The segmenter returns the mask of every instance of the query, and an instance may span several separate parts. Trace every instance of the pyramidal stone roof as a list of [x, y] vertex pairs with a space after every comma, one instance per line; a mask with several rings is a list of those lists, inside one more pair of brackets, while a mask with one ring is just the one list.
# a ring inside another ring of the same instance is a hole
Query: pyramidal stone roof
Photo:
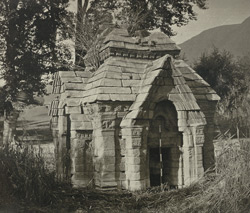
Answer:
[[[173, 102], [177, 110], [200, 111], [197, 100], [218, 101], [219, 97], [213, 89], [190, 67], [183, 60], [176, 60], [175, 56], [179, 54], [180, 49], [171, 39], [161, 32], [156, 32], [151, 34], [146, 37], [130, 37], [126, 29], [114, 29], [101, 38], [101, 47], [99, 53], [102, 63], [95, 72], [83, 71], [61, 71], [56, 73], [53, 85], [53, 93], [60, 94], [60, 99], [54, 101], [51, 105], [50, 114], [62, 114], [63, 106], [74, 107], [79, 107], [79, 113], [81, 105], [98, 101], [120, 101], [133, 103], [130, 109], [130, 113], [135, 113], [149, 97], [150, 90], [155, 84], [168, 87], [171, 81], [173, 86], [169, 94], [168, 99]], [[89, 65], [88, 61], [92, 53], [88, 53], [85, 57], [85, 64]], [[168, 66], [168, 73], [164, 73]], [[159, 82], [160, 77], [163, 82]], [[162, 74], [165, 77], [161, 78]]]
[[[130, 58], [142, 59], [153, 60], [161, 57], [165, 55], [165, 54], [169, 54], [174, 56], [179, 55], [181, 49], [176, 45], [174, 41], [171, 40], [168, 36], [161, 32], [154, 32], [145, 37], [141, 35], [143, 33], [138, 32], [139, 36], [131, 37], [126, 29], [120, 29], [114, 28], [110, 33], [108, 29], [102, 33], [99, 37], [99, 41], [98, 45], [101, 45], [99, 54], [101, 61], [103, 61], [111, 56], [118, 56]], [[85, 64], [88, 66], [92, 60], [94, 49], [90, 49], [90, 50], [85, 57]]]

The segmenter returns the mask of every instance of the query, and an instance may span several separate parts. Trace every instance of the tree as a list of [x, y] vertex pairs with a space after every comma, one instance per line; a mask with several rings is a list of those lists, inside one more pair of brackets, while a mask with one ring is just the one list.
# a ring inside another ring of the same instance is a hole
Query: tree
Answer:
[[97, 38], [103, 29], [101, 29], [103, 25], [107, 24], [111, 24], [113, 22], [113, 18], [112, 13], [114, 13], [114, 9], [116, 8], [116, 1], [112, 0], [104, 1], [106, 0], [95, 0], [93, 1], [85, 0], [83, 5], [82, 0], [78, 0], [77, 5], [77, 10], [76, 21], [75, 25], [72, 25], [70, 29], [71, 32], [75, 32], [75, 64], [78, 68], [84, 67], [83, 59], [88, 50], [91, 48], [95, 50], [97, 43]]
[[129, 24], [129, 31], [133, 34], [137, 30], [145, 29], [150, 30], [158, 28], [163, 32], [169, 36], [175, 35], [171, 27], [175, 25], [180, 26], [186, 25], [191, 20], [196, 20], [197, 15], [194, 11], [194, 5], [201, 9], [207, 9], [206, 4], [207, 0], [171, 0], [126, 0], [124, 1], [118, 1], [118, 8], [122, 8], [121, 12], [117, 12], [117, 18], [124, 22]]
[[76, 64], [82, 64], [81, 57], [83, 57], [90, 47], [92, 47], [98, 36], [103, 29], [101, 26], [112, 23], [120, 26], [122, 25], [126, 25], [128, 30], [131, 35], [135, 35], [136, 30], [152, 30], [157, 28], [166, 34], [170, 36], [175, 34], [172, 29], [173, 25], [181, 26], [186, 25], [191, 20], [196, 20], [197, 16], [194, 10], [194, 5], [201, 9], [207, 9], [206, 4], [207, 0], [129, 0], [86, 0], [83, 2], [82, 0], [78, 0], [78, 9], [75, 40], [76, 38]]
[[194, 68], [197, 72], [199, 74], [206, 80], [217, 93], [221, 98], [221, 103], [223, 103], [224, 108], [228, 110], [232, 110], [234, 108], [235, 100], [241, 101], [247, 89], [247, 83], [245, 79], [246, 74], [242, 68], [240, 68], [240, 63], [234, 59], [234, 56], [230, 52], [226, 51], [220, 51], [215, 47], [210, 54], [203, 53], [197, 62], [195, 62]]
[[[247, 60], [243, 58], [235, 59], [233, 55], [229, 52], [225, 51], [220, 51], [215, 47], [210, 54], [203, 53], [196, 64], [195, 62], [194, 68], [197, 72], [200, 75], [206, 80], [217, 93], [221, 98], [221, 100], [218, 104], [218, 112], [221, 116], [225, 117], [230, 120], [230, 125], [235, 125], [237, 132], [239, 138], [239, 128], [243, 121], [248, 116], [246, 111], [249, 107], [249, 98], [248, 96], [250, 87], [249, 86], [249, 78], [250, 66], [249, 61], [247, 64]], [[232, 122], [233, 119], [236, 122]]]
[[[0, 41], [2, 73], [1, 73], [5, 81], [5, 85], [1, 90], [0, 101], [5, 111], [4, 138], [4, 143], [7, 144], [9, 139], [11, 139], [15, 129], [19, 111], [24, 105], [33, 103], [33, 93], [41, 94], [45, 93], [45, 84], [42, 80], [42, 75], [46, 73], [52, 73], [64, 67], [66, 60], [65, 56], [68, 56], [66, 51], [57, 46], [57, 42], [58, 38], [63, 38], [67, 36], [64, 31], [66, 22], [64, 20], [68, 15], [66, 8], [68, 5], [68, 0], [45, 0], [41, 1], [33, 0], [2, 0], [0, 3]], [[22, 100], [21, 104], [18, 100]]]
[[2, 74], [6, 84], [4, 88], [8, 91], [7, 93], [11, 100], [16, 100], [19, 91], [24, 91], [30, 95], [28, 99], [32, 99], [32, 93], [36, 92], [40, 94], [44, 93], [44, 84], [41, 80], [42, 74], [56, 71], [61, 65], [62, 61], [61, 52], [56, 45], [56, 39], [59, 33], [63, 37], [64, 20], [67, 14], [66, 8], [67, 6], [68, 0], [46, 0], [42, 1], [30, 0], [4, 0], [0, 2], [0, 20], [1, 50], [2, 48], [1, 60], [3, 64], [3, 72]]

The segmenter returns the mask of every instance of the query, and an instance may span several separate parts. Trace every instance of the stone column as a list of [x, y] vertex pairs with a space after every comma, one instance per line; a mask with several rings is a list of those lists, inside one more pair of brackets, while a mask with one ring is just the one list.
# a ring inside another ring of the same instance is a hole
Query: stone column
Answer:
[[178, 187], [179, 189], [184, 187], [184, 167], [183, 152], [183, 147], [181, 146], [179, 146], [178, 149], [180, 153], [179, 160], [179, 164], [178, 179]]
[[129, 190], [133, 191], [145, 189], [148, 185], [149, 181], [148, 180], [147, 169], [148, 171], [147, 162], [147, 152], [146, 141], [143, 141], [147, 139], [146, 138], [146, 129], [142, 127], [132, 127], [128, 128], [123, 128], [122, 131], [122, 135], [123, 137], [126, 141], [126, 156], [125, 160], [126, 162], [125, 166], [126, 180], [126, 188]]
[[100, 112], [94, 116], [93, 123], [93, 129], [94, 152], [95, 158], [94, 156], [95, 172], [95, 185], [102, 188], [117, 188], [116, 171], [116, 154], [115, 131], [115, 125], [116, 113], [112, 112]]
[[170, 149], [170, 153], [169, 153], [171, 157], [170, 161], [171, 169], [171, 174], [169, 178], [170, 178], [170, 185], [177, 186], [181, 188], [182, 188], [183, 184], [183, 164], [182, 147], [181, 149], [177, 146], [172, 146]]
[[57, 178], [62, 181], [66, 179], [66, 168], [68, 163], [69, 165], [70, 161], [68, 154], [69, 155], [66, 144], [67, 142], [67, 117], [65, 116], [59, 116], [58, 119], [58, 143], [56, 148], [57, 150], [56, 168], [57, 172]]
[[88, 130], [82, 130], [78, 132], [72, 129], [71, 134], [71, 176], [72, 174], [71, 180], [74, 187], [87, 187], [87, 186], [91, 187], [93, 183], [93, 166], [92, 135], [92, 131]]
[[202, 111], [205, 115], [206, 121], [207, 123], [204, 129], [204, 135], [205, 139], [203, 147], [203, 157], [204, 157], [203, 161], [204, 169], [205, 171], [209, 169], [214, 167], [215, 164], [214, 147], [213, 141], [214, 137], [214, 133], [215, 129], [214, 122], [215, 122], [214, 115], [215, 114], [217, 101], [212, 101], [214, 102], [208, 101], [203, 101], [205, 102], [200, 102], [199, 105], [200, 106]]
[[203, 132], [204, 126], [196, 126], [198, 127], [193, 127], [194, 143], [195, 148], [194, 152], [195, 156], [195, 163], [196, 175], [196, 179], [197, 179], [203, 176], [204, 172], [203, 163], [203, 150], [204, 138], [204, 134]]
[[186, 129], [183, 133], [183, 165], [184, 181], [184, 185], [187, 186], [191, 184], [195, 179], [195, 169], [194, 152], [194, 148], [193, 137], [191, 131], [187, 130]]

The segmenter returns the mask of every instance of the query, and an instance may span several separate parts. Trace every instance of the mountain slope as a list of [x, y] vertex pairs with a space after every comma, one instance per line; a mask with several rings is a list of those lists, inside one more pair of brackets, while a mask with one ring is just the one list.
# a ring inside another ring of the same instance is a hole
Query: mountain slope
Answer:
[[215, 47], [219, 48], [221, 50], [225, 50], [230, 51], [233, 55], [238, 56], [242, 56], [250, 53], [250, 17], [240, 24], [231, 25], [227, 25], [214, 28], [204, 31], [200, 34], [179, 45], [182, 50], [181, 54], [185, 56], [189, 63], [191, 64], [200, 57], [203, 52], [208, 52]]

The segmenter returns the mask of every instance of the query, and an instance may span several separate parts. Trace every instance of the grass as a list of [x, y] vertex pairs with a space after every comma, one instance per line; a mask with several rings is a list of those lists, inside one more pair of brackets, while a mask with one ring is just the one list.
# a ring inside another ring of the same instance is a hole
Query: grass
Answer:
[[[41, 164], [37, 163], [41, 168], [37, 169], [34, 164], [29, 164], [21, 157], [15, 158], [12, 163], [4, 167], [7, 179], [12, 185], [6, 184], [5, 190], [9, 192], [4, 194], [15, 195], [16, 199], [12, 202], [19, 202], [19, 210], [25, 212], [122, 212], [178, 212], [189, 213], [202, 212], [206, 213], [215, 212], [229, 212], [227, 213], [249, 212], [250, 206], [250, 141], [241, 141], [240, 146], [228, 145], [224, 147], [223, 152], [217, 159], [216, 168], [214, 172], [210, 172], [198, 181], [190, 186], [183, 189], [167, 191], [161, 190], [159, 186], [143, 191], [132, 193], [125, 191], [102, 191], [91, 189], [73, 189], [68, 185], [61, 185], [55, 182], [52, 174], [48, 175], [47, 171]], [[20, 164], [24, 162], [31, 167], [26, 174], [16, 166], [15, 160], [19, 160]], [[11, 172], [15, 172], [14, 177], [7, 168], [9, 166], [16, 168]], [[22, 180], [28, 175], [29, 181], [29, 186]], [[6, 150], [1, 150], [0, 161], [3, 166], [3, 161], [2, 152], [6, 152]], [[18, 173], [22, 178], [13, 179]], [[23, 196], [24, 200], [19, 198]], [[3, 177], [2, 173], [1, 182]]]
[[36, 153], [29, 151], [27, 147], [21, 149], [20, 147], [16, 149], [4, 147], [0, 151], [0, 169], [2, 175], [0, 180], [1, 184], [0, 187], [1, 195], [6, 194], [12, 195], [16, 198], [20, 199], [24, 199], [31, 202], [44, 205], [48, 204], [52, 201], [54, 196], [52, 192], [53, 189], [56, 188], [57, 184], [54, 178], [54, 173], [50, 172], [46, 167], [40, 152]]

